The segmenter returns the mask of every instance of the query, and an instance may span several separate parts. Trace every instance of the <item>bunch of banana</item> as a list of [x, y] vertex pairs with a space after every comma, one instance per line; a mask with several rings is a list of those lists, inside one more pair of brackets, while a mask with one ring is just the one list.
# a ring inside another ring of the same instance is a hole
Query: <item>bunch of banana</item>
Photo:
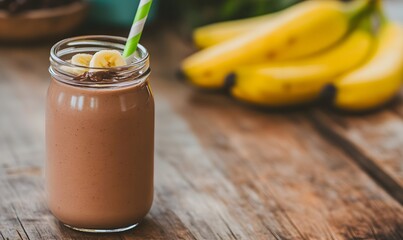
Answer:
[[324, 85], [331, 82], [334, 78], [347, 71], [349, 71], [359, 66], [370, 53], [373, 41], [373, 37], [369, 30], [363, 27], [358, 29], [353, 32], [345, 39], [332, 48], [327, 51], [308, 58], [299, 60], [242, 67], [237, 69], [226, 79], [229, 82], [231, 94], [236, 98], [250, 103], [275, 107], [306, 103], [314, 100], [319, 96]]
[[[210, 25], [197, 29], [193, 36], [198, 47], [206, 48], [185, 60], [182, 65], [182, 70], [191, 82], [200, 87], [214, 89], [226, 86], [233, 97], [242, 101], [262, 106], [279, 107], [304, 104], [322, 97], [340, 109], [352, 111], [365, 111], [382, 106], [398, 94], [403, 78], [403, 28], [397, 24], [387, 20], [381, 8], [381, 0], [373, 1], [358, 0], [347, 3], [329, 0], [330, 1], [306, 1], [282, 12], [254, 18]], [[375, 17], [381, 18], [381, 25], [375, 29], [372, 22]]]
[[333, 84], [328, 85], [324, 90], [324, 95], [332, 95], [334, 105], [339, 108], [350, 111], [365, 111], [380, 107], [396, 96], [400, 89], [403, 78], [403, 28], [397, 24], [387, 21], [383, 21], [379, 34], [376, 40], [376, 44], [375, 49], [372, 55], [363, 65], [356, 69], [341, 76], [335, 80]]
[[[341, 40], [347, 34], [359, 17], [369, 9], [371, 0], [358, 0], [348, 3], [332, 0], [324, 1], [305, 1], [281, 12], [276, 14], [256, 19], [242, 21], [240, 25], [236, 23], [227, 23], [221, 26], [211, 27], [206, 30], [196, 30], [195, 36], [202, 40], [201, 33], [212, 31], [209, 40], [199, 45], [208, 47], [193, 55], [183, 61], [181, 68], [185, 76], [196, 85], [204, 88], [215, 89], [223, 87], [227, 75], [240, 67], [268, 62], [292, 60], [318, 53], [330, 47]], [[211, 35], [229, 25], [230, 31], [211, 40]], [[210, 46], [213, 42], [218, 44]]]

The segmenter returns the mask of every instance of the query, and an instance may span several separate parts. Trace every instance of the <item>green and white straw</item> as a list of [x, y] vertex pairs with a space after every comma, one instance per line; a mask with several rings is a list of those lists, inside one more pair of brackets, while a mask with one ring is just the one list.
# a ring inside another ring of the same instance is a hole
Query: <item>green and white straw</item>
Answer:
[[140, 40], [145, 23], [152, 4], [152, 0], [141, 0], [138, 7], [133, 24], [131, 28], [129, 36], [127, 41], [125, 47], [123, 54], [123, 57], [128, 58], [132, 56], [135, 52], [137, 48], [137, 46]]

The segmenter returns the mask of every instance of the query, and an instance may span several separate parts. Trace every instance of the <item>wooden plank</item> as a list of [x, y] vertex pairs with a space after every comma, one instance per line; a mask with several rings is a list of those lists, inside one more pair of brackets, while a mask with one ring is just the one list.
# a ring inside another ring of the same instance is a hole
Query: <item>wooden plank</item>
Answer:
[[[313, 130], [309, 123], [301, 117], [295, 116], [288, 120], [281, 116], [273, 116], [233, 107], [233, 103], [216, 96], [191, 96], [193, 105], [182, 101], [182, 97], [189, 99], [187, 95], [182, 94], [178, 100], [176, 109], [186, 118], [203, 145], [204, 151], [192, 150], [196, 144], [185, 144], [186, 151], [192, 152], [193, 157], [185, 157], [164, 155], [166, 159], [174, 162], [181, 173], [199, 192], [207, 192], [204, 198], [209, 199], [196, 203], [199, 207], [203, 202], [214, 209], [210, 214], [219, 213], [225, 216], [232, 233], [240, 239], [248, 239], [244, 235], [263, 239], [277, 236], [281, 239], [360, 238], [398, 239], [401, 234], [402, 214], [400, 206], [379, 189], [366, 175], [361, 173], [342, 153], [323, 141]], [[193, 213], [193, 203], [182, 201], [175, 211], [179, 213], [189, 205], [188, 214], [195, 214], [196, 226], [204, 224], [205, 215]], [[216, 233], [216, 238], [224, 234], [218, 223], [209, 225], [210, 230]], [[176, 137], [171, 137], [162, 145], [173, 148]], [[179, 200], [184, 198], [180, 196], [187, 192], [178, 189], [175, 193]], [[171, 84], [163, 86], [179, 89]], [[190, 142], [181, 140], [182, 144]], [[200, 195], [192, 195], [194, 199]], [[178, 134], [178, 130], [171, 133]], [[175, 121], [166, 121], [171, 124]], [[211, 207], [219, 204], [220, 207]]]
[[[347, 238], [363, 237], [385, 239], [400, 239], [402, 232], [402, 217], [401, 206], [378, 188], [347, 156], [330, 144], [325, 142], [315, 131], [310, 120], [303, 114], [296, 113], [288, 114], [273, 114], [256, 111], [238, 106], [232, 101], [222, 96], [192, 90], [171, 80], [173, 70], [181, 58], [180, 53], [188, 52], [193, 50], [177, 44], [169, 36], [162, 41], [174, 50], [165, 54], [166, 57], [177, 57], [176, 61], [165, 62], [159, 73], [168, 77], [155, 83], [159, 89], [165, 89], [161, 93], [187, 121], [205, 149], [205, 155], [209, 156], [214, 166], [233, 186], [227, 188], [227, 184], [221, 184], [220, 189], [214, 192], [215, 196], [220, 198], [235, 209], [242, 208], [246, 210], [240, 213], [233, 209], [228, 211], [236, 219], [243, 219], [238, 223], [252, 222], [252, 232], [237, 227], [231, 230], [236, 235], [246, 231], [250, 234], [274, 232], [271, 237], [280, 236], [287, 238]], [[200, 174], [200, 180], [188, 167], [181, 171], [187, 174], [189, 179], [196, 179], [195, 183], [202, 184], [206, 174]], [[205, 189], [213, 191], [214, 186], [207, 181]], [[213, 180], [217, 178], [212, 168], [209, 174]], [[253, 235], [259, 237], [268, 237], [268, 235]], [[164, 49], [159, 49], [155, 52], [160, 52]], [[184, 160], [179, 160], [183, 166]], [[374, 226], [385, 226], [379, 228]]]
[[336, 145], [340, 147], [352, 158], [370, 175], [394, 197], [401, 205], [403, 202], [403, 122], [401, 117], [396, 112], [403, 104], [400, 99], [395, 105], [395, 112], [391, 106], [382, 111], [365, 115], [344, 115], [332, 113], [324, 113], [318, 110], [312, 114], [311, 118], [315, 123], [319, 131], [327, 138]]
[[[403, 239], [403, 208], [361, 171], [343, 151], [323, 139], [305, 113], [278, 114], [261, 112], [238, 105], [224, 96], [196, 91], [174, 79], [174, 70], [180, 58], [193, 50], [168, 33], [160, 32], [145, 42], [152, 52], [153, 70], [152, 84], [157, 101], [155, 199], [151, 212], [138, 228], [127, 233], [111, 235], [95, 235], [78, 233], [61, 226], [48, 211], [44, 200], [43, 177], [43, 105], [48, 77], [47, 68], [48, 47], [37, 47], [23, 50], [0, 49], [0, 108], [2, 112], [0, 116], [0, 239], [220, 239]], [[29, 66], [24, 70], [24, 64]]]

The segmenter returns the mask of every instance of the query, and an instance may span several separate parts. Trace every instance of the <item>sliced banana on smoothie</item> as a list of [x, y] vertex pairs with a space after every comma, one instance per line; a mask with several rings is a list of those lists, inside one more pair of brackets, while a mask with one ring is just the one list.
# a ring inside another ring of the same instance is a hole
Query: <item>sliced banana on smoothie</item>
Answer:
[[[75, 54], [71, 59], [66, 61], [72, 64], [85, 67], [89, 67], [89, 64], [92, 58], [92, 55], [90, 54]], [[64, 71], [78, 76], [83, 74], [89, 70], [87, 68], [71, 67], [67, 66], [63, 66], [60, 68]]]
[[110, 68], [124, 66], [127, 64], [125, 59], [124, 59], [119, 51], [115, 50], [102, 50], [94, 54], [89, 64], [90, 68]]
[[[89, 64], [92, 58], [92, 55], [90, 54], [75, 54], [69, 62], [75, 65], [86, 67], [89, 67]], [[81, 75], [88, 71], [88, 69], [87, 68], [83, 68], [73, 67], [63, 66], [62, 69], [67, 72], [71, 73], [78, 76], [79, 75]]]
[[127, 65], [126, 61], [118, 50], [101, 50], [93, 55], [84, 53], [77, 54], [72, 57], [72, 59], [67, 61], [77, 66], [81, 66], [85, 68], [73, 67], [63, 66], [62, 69], [67, 72], [79, 76], [89, 71], [91, 72], [102, 71], [101, 69], [94, 70], [94, 69], [89, 70], [85, 67], [92, 68], [108, 68], [119, 67]]
[[72, 64], [81, 66], [88, 67], [90, 66], [90, 62], [93, 57], [93, 55], [89, 54], [77, 54], [72, 57], [71, 62]]

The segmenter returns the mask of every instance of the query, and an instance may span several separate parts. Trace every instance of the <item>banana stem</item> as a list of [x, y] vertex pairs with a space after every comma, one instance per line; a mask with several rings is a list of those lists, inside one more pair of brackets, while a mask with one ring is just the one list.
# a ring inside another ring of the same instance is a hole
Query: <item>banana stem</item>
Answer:
[[367, 31], [373, 35], [374, 34], [373, 27], [372, 18], [368, 16], [364, 17], [359, 21], [357, 28], [362, 29], [366, 31]]
[[354, 25], [358, 23], [362, 18], [368, 15], [373, 12], [375, 7], [376, 1], [370, 0], [358, 0], [348, 4], [346, 10], [350, 18], [350, 22]]

